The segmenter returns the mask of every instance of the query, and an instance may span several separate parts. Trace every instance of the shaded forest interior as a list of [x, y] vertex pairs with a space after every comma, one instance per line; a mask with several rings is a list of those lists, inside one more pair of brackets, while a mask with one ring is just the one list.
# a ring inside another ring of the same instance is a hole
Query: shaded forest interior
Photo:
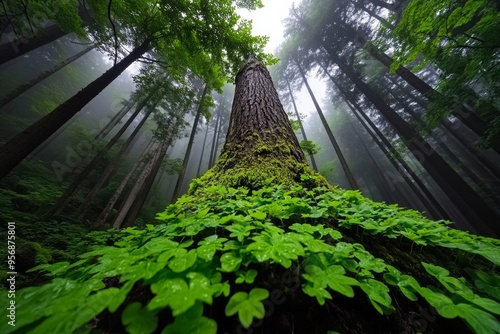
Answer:
[[[87, 299], [104, 292], [119, 303], [105, 306], [89, 318], [56, 328], [69, 333], [85, 328], [88, 332], [173, 333], [203, 327], [203, 333], [234, 332], [251, 327], [257, 332], [308, 332], [307, 323], [290, 319], [300, 311], [291, 305], [279, 310], [272, 325], [254, 325], [264, 314], [262, 302], [273, 289], [284, 290], [288, 302], [312, 306], [309, 317], [318, 323], [315, 334], [333, 330], [344, 333], [457, 332], [500, 333], [500, 277], [496, 266], [500, 260], [500, 80], [500, 2], [491, 0], [304, 0], [290, 4], [282, 42], [272, 55], [264, 51], [266, 36], [252, 36], [251, 23], [240, 18], [237, 12], [261, 8], [261, 0], [152, 1], [148, 0], [64, 1], [47, 4], [39, 0], [0, 1], [0, 196], [3, 241], [7, 239], [14, 221], [16, 289], [52, 284], [49, 276], [28, 269], [41, 265], [54, 275], [77, 281], [87, 276], [68, 264], [84, 262], [106, 288], [89, 288]], [[147, 252], [154, 239], [167, 250], [175, 241], [179, 251], [141, 269], [152, 274], [131, 279], [132, 273], [91, 266], [79, 256], [87, 252], [106, 260], [106, 247], [127, 247], [132, 255]], [[167, 303], [157, 297], [168, 288], [153, 280], [159, 276], [211, 285], [210, 297], [194, 299], [186, 307]], [[274, 225], [287, 233], [305, 233], [283, 246], [305, 250], [300, 254], [253, 255], [249, 239], [259, 242], [278, 233], [262, 225]], [[17, 319], [25, 327], [19, 331], [0, 323], [0, 331], [49, 333], [55, 317], [47, 313], [23, 322], [20, 310]], [[238, 275], [236, 293], [254, 307], [254, 313], [245, 313], [226, 300], [235, 285], [224, 281], [231, 274]], [[423, 285], [441, 281], [455, 309], [448, 313], [434, 303], [438, 292]], [[407, 316], [426, 307], [443, 317], [422, 328]], [[336, 252], [315, 244], [320, 239], [338, 251], [355, 253], [335, 263], [319, 254]], [[305, 295], [278, 282], [293, 269]], [[339, 280], [341, 287], [319, 286], [320, 269]], [[365, 270], [352, 259], [362, 264], [363, 257], [383, 261]], [[370, 296], [361, 302], [351, 296], [354, 287]], [[206, 254], [191, 246], [193, 242], [212, 247]], [[218, 263], [218, 268], [199, 265], [200, 259]], [[190, 260], [202, 276], [189, 275]], [[329, 228], [328, 233], [317, 227], [290, 227], [293, 223]], [[8, 258], [10, 248], [1, 246], [0, 257]], [[8, 290], [7, 271], [2, 269], [0, 277]], [[333, 314], [342, 315], [342, 320], [322, 321]], [[386, 285], [406, 287], [390, 294]], [[228, 315], [239, 313], [239, 320], [224, 321]], [[175, 272], [161, 274], [159, 263]], [[330, 303], [335, 290], [340, 304]], [[270, 208], [273, 201], [284, 206]], [[258, 96], [260, 86], [268, 87]], [[365, 313], [366, 319], [354, 325]]]

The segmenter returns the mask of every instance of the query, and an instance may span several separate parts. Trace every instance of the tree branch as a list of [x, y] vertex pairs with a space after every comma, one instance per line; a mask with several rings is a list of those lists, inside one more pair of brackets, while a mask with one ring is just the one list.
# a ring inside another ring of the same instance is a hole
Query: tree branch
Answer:
[[114, 59], [114, 65], [116, 65], [118, 56], [118, 39], [115, 25], [111, 17], [111, 12], [112, 0], [109, 0], [108, 5], [108, 19], [112, 26], [114, 38], [114, 46], [115, 50]]

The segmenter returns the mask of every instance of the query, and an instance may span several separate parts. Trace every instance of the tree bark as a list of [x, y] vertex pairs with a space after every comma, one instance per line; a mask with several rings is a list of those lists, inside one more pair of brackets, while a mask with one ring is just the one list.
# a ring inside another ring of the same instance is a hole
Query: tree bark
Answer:
[[4, 177], [28, 155], [32, 151], [68, 121], [115, 79], [130, 65], [149, 49], [149, 42], [146, 41], [136, 48], [128, 55], [118, 63], [79, 92], [48, 114], [14, 137], [0, 148], [0, 178]]
[[315, 106], [317, 112], [326, 131], [330, 141], [334, 148], [338, 158], [340, 162], [351, 189], [357, 189], [359, 188], [351, 171], [335, 138], [332, 132], [312, 91], [305, 76], [305, 74], [299, 63], [296, 60], [296, 65], [298, 69], [304, 83], [308, 91]]
[[180, 195], [185, 173], [188, 165], [193, 143], [198, 125], [199, 120], [201, 113], [203, 101], [208, 91], [207, 85], [205, 85], [198, 107], [194, 121], [187, 148], [184, 157], [182, 169], [178, 177], [174, 191], [172, 201], [175, 201]]
[[[301, 121], [299, 112], [298, 111], [293, 94], [290, 84], [288, 79], [286, 79], [287, 87], [288, 85], [289, 92], [294, 110], [298, 121], [299, 123], [303, 139], [307, 141], [308, 139], [305, 132], [302, 121]], [[313, 153], [309, 155], [311, 161], [312, 167], [315, 171], [318, 171], [317, 165]]]
[[447, 162], [433, 150], [431, 146], [382, 99], [364, 82], [360, 78], [346, 63], [333, 53], [329, 53], [332, 60], [338, 65], [340, 69], [375, 106], [386, 118], [394, 127], [397, 132], [406, 142], [406, 144], [415, 157], [453, 201], [458, 204], [465, 216], [467, 216], [469, 221], [477, 221], [479, 216], [483, 221], [482, 225], [477, 222], [474, 226], [479, 233], [492, 236], [496, 235], [500, 235], [500, 226], [494, 223], [490, 223], [493, 217], [498, 217], [497, 212], [476, 193], [465, 180], [463, 180]]
[[[207, 186], [244, 187], [250, 190], [274, 184], [293, 185], [301, 182], [301, 174], [306, 173], [314, 173], [309, 166], [281, 103], [268, 71], [261, 62], [251, 59], [236, 76], [236, 86], [227, 136], [221, 155], [212, 169], [191, 185], [190, 191], [196, 191], [199, 185]], [[316, 178], [306, 181], [314, 184], [327, 186], [326, 180], [317, 174]]]

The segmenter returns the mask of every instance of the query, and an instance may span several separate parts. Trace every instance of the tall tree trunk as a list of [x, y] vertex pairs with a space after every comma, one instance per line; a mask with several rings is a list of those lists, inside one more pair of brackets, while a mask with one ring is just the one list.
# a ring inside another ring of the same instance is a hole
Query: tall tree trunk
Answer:
[[296, 60], [296, 65], [299, 70], [299, 72], [315, 106], [317, 112], [326, 131], [330, 141], [334, 148], [338, 158], [340, 162], [351, 189], [358, 189], [358, 186], [350, 169], [336, 140], [332, 132], [312, 91], [309, 85], [304, 72], [300, 65]]
[[115, 125], [119, 123], [123, 117], [127, 114], [134, 105], [135, 101], [131, 99], [120, 109], [102, 129], [96, 135], [94, 139], [99, 140], [106, 137], [109, 132], [113, 129]]
[[4, 177], [28, 155], [32, 151], [68, 121], [124, 71], [130, 65], [149, 49], [149, 41], [146, 41], [136, 48], [128, 55], [110, 69], [79, 92], [48, 114], [14, 137], [0, 148], [0, 178]]
[[147, 176], [142, 187], [136, 198], [133, 202], [124, 220], [123, 219], [122, 227], [132, 226], [136, 220], [147, 198], [156, 177], [161, 166], [163, 160], [166, 155], [168, 147], [171, 145], [171, 139], [166, 143], [164, 144], [161, 150], [159, 157], [154, 161], [152, 166], [151, 171]]
[[215, 145], [213, 155], [212, 162], [214, 165], [217, 160], [220, 144], [221, 134], [222, 136], [223, 120], [224, 120], [223, 116], [224, 110], [222, 110], [222, 112], [216, 135], [215, 141]]
[[406, 144], [414, 156], [422, 165], [439, 185], [462, 210], [465, 216], [472, 222], [477, 221], [479, 216], [483, 221], [483, 223], [474, 225], [478, 232], [487, 235], [500, 235], [500, 225], [491, 222], [492, 217], [498, 217], [497, 212], [480, 196], [473, 189], [442, 157], [438, 155], [426, 141], [407, 123], [355, 73], [350, 66], [333, 53], [329, 53], [332, 60], [338, 65], [340, 69], [375, 106], [394, 127], [398, 134], [405, 140]]
[[[325, 72], [338, 89], [346, 102], [355, 116], [370, 134], [379, 147], [403, 178], [427, 209], [433, 218], [438, 219], [448, 218], [449, 216], [436, 197], [431, 193], [427, 187], [415, 173], [411, 167], [398, 155], [390, 152], [393, 151], [393, 146], [389, 141], [370, 119], [362, 110], [355, 100], [352, 94], [344, 89], [342, 85], [330, 75], [322, 63], [319, 63]], [[406, 175], [407, 172], [411, 177], [415, 183]], [[391, 182], [391, 186], [395, 188], [395, 184]], [[401, 165], [406, 171], [402, 170]]]
[[99, 225], [105, 224], [114, 206], [123, 192], [125, 188], [134, 174], [138, 169], [149, 152], [150, 152], [153, 145], [153, 137], [146, 146], [144, 150], [140, 156], [136, 161], [113, 194], [109, 200], [106, 206], [101, 213], [95, 222]]
[[193, 122], [193, 125], [188, 144], [185, 154], [183, 162], [182, 170], [179, 174], [174, 190], [173, 197], [172, 201], [175, 201], [180, 195], [181, 190], [184, 178], [187, 168], [189, 161], [190, 156], [199, 120], [200, 119], [203, 101], [208, 91], [208, 87], [209, 86], [205, 85], [203, 92], [201, 96], [195, 118]]
[[148, 176], [152, 171], [156, 161], [161, 157], [162, 153], [165, 154], [167, 148], [165, 143], [161, 141], [158, 145], [152, 158], [146, 166], [142, 172], [139, 177], [135, 182], [133, 187], [129, 193], [122, 206], [118, 214], [113, 223], [113, 228], [121, 228], [124, 220], [129, 212], [129, 211], [144, 185]]
[[219, 105], [218, 109], [216, 122], [214, 127], [214, 131], [212, 140], [212, 144], [210, 152], [209, 163], [208, 168], [211, 168], [214, 164], [214, 153], [216, 148], [216, 144], [217, 134], [219, 126], [219, 122], [221, 121], [222, 113], [222, 107], [223, 106]]
[[374, 11], [367, 8], [362, 4], [355, 0], [351, 2], [354, 4], [355, 8], [356, 7], [363, 11], [365, 11], [367, 14], [376, 19], [384, 26], [392, 30], [396, 29], [395, 28], [395, 26], [391, 23], [387, 21], [387, 20], [383, 18]]
[[[447, 99], [414, 74], [408, 69], [405, 67], [401, 66], [396, 69], [395, 73], [405, 80], [409, 84], [431, 101], [434, 101], [438, 99], [443, 100]], [[479, 117], [476, 113], [470, 110], [463, 105], [454, 108], [451, 103], [449, 108], [453, 108], [452, 114], [465, 124], [479, 136], [484, 135], [487, 129], [487, 125], [485, 121]], [[393, 59], [382, 52], [374, 45], [369, 45], [368, 50], [373, 57], [378, 60], [384, 65], [390, 68], [393, 63]], [[490, 147], [500, 154], [500, 138], [498, 136], [491, 140]]]
[[[308, 139], [305, 132], [302, 121], [301, 121], [299, 112], [298, 111], [293, 94], [290, 84], [288, 79], [286, 79], [287, 87], [288, 85], [289, 92], [294, 110], [298, 121], [299, 123], [303, 139], [307, 141]], [[313, 153], [309, 155], [311, 161], [312, 167], [315, 171], [318, 171], [317, 165]]]
[[134, 113], [121, 128], [106, 145], [104, 149], [97, 154], [87, 165], [80, 173], [76, 179], [70, 184], [58, 201], [49, 212], [46, 213], [46, 217], [60, 214], [68, 203], [71, 197], [78, 188], [81, 183], [90, 173], [94, 168], [96, 164], [107, 152], [118, 140], [128, 127], [133, 121], [145, 106], [147, 102], [149, 97], [148, 97], [138, 105]]
[[28, 82], [17, 87], [12, 91], [7, 94], [7, 95], [0, 99], [0, 108], [1, 108], [34, 86], [39, 83], [66, 66], [76, 60], [96, 47], [95, 44], [91, 46], [68, 58], [60, 62], [51, 68], [45, 71], [33, 79]]
[[154, 106], [149, 108], [148, 108], [139, 124], [138, 124], [117, 153], [115, 155], [106, 168], [100, 175], [99, 179], [94, 185], [92, 189], [87, 195], [85, 199], [75, 213], [78, 220], [82, 220], [86, 211], [94, 198], [104, 185], [111, 178], [112, 174], [116, 169], [118, 165], [125, 153], [136, 137], [142, 127], [145, 123], [148, 118], [154, 110]]
[[205, 148], [208, 132], [209, 126], [209, 122], [207, 121], [206, 129], [204, 138], [202, 146], [202, 150], [201, 152], [200, 159], [197, 170], [197, 177], [201, 176], [200, 175], [202, 162], [203, 160]]
[[35, 49], [45, 45], [58, 39], [69, 34], [59, 28], [58, 25], [52, 25], [45, 28], [38, 34], [36, 38], [29, 40], [25, 38], [13, 38], [10, 43], [6, 43], [0, 46], [0, 65], [23, 55]]

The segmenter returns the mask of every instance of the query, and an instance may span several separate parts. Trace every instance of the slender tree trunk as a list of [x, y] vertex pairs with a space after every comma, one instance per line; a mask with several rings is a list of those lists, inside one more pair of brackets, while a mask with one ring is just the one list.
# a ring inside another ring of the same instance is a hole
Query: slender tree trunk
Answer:
[[216, 143], [218, 127], [219, 127], [219, 123], [222, 116], [222, 108], [220, 104], [219, 106], [217, 115], [217, 119], [214, 128], [214, 132], [213, 136], [211, 149], [210, 153], [209, 162], [208, 168], [211, 168], [214, 164], [214, 155]]
[[204, 139], [203, 141], [201, 154], [200, 159], [198, 166], [197, 173], [197, 177], [201, 176], [200, 175], [202, 162], [203, 160], [205, 148], [208, 132], [209, 124], [208, 120], [207, 122], [206, 129]]
[[[299, 112], [298, 111], [293, 94], [290, 84], [288, 79], [286, 79], [287, 87], [288, 85], [289, 92], [293, 106], [297, 119], [299, 123], [303, 139], [307, 141], [308, 139], [305, 132], [302, 121], [301, 121]], [[313, 153], [309, 155], [311, 161], [312, 167], [315, 171], [318, 171], [317, 165]]]
[[91, 203], [94, 198], [104, 185], [111, 177], [125, 153], [134, 140], [137, 135], [144, 124], [153, 111], [155, 107], [150, 107], [152, 108], [148, 108], [139, 124], [138, 124], [117, 153], [115, 155], [108, 165], [105, 170], [101, 173], [99, 178], [92, 189], [87, 195], [85, 199], [80, 206], [76, 211], [77, 219], [81, 221], [83, 217]]
[[134, 105], [136, 101], [130, 100], [120, 109], [120, 111], [119, 112], [115, 114], [112, 118], [99, 132], [95, 137], [96, 141], [106, 137], [109, 132], [113, 129], [115, 125], [119, 123], [123, 117], [127, 114]]
[[308, 83], [304, 72], [298, 62], [296, 62], [296, 65], [309, 93], [317, 111], [322, 123], [333, 146], [340, 162], [351, 189], [357, 189], [359, 188], [350, 169], [336, 140], [330, 128], [314, 95]]
[[156, 161], [161, 157], [162, 152], [166, 151], [165, 143], [159, 143], [153, 157], [146, 166], [135, 183], [124, 202], [124, 203], [113, 223], [113, 228], [121, 228], [124, 220], [126, 217], [129, 211], [144, 185], [148, 176], [152, 171], [154, 165]]
[[17, 37], [13, 38], [10, 43], [6, 43], [0, 46], [0, 65], [23, 55], [35, 49], [45, 45], [58, 39], [69, 34], [62, 30], [56, 25], [52, 25], [45, 28], [40, 32], [36, 38], [29, 40], [25, 38], [18, 39]]
[[14, 137], [0, 148], [0, 178], [4, 177], [28, 155], [32, 151], [55, 132], [68, 121], [115, 79], [130, 65], [149, 49], [149, 42], [146, 41], [132, 51], [127, 56], [114, 66], [79, 92], [48, 114]]
[[365, 11], [367, 14], [376, 19], [384, 26], [392, 30], [396, 29], [395, 28], [395, 26], [379, 15], [374, 11], [367, 8], [362, 4], [361, 5], [358, 1], [354, 0], [355, 1], [352, 1], [355, 6], [356, 7], [363, 11]]
[[171, 143], [171, 139], [161, 147], [161, 151], [158, 158], [154, 161], [152, 166], [151, 171], [147, 176], [143, 185], [140, 190], [138, 195], [132, 204], [124, 220], [123, 219], [122, 227], [132, 226], [136, 220], [146, 200], [163, 161], [164, 157], [166, 156], [167, 150]]
[[484, 223], [474, 225], [478, 232], [487, 235], [500, 235], [500, 225], [494, 223], [490, 223], [493, 217], [498, 217], [498, 215], [482, 197], [478, 195], [470, 185], [462, 179], [450, 165], [440, 156], [435, 152], [429, 144], [364, 82], [360, 78], [346, 63], [333, 53], [329, 53], [330, 57], [356, 86], [376, 107], [394, 127], [397, 132], [406, 142], [406, 144], [414, 156], [455, 203], [462, 209], [465, 216], [467, 216], [469, 221], [477, 221], [478, 217], [482, 219]]
[[[445, 101], [446, 97], [443, 96], [429, 85], [419, 78], [408, 69], [405, 67], [401, 66], [396, 69], [395, 73], [405, 80], [409, 84], [417, 90], [431, 101], [434, 101], [438, 99]], [[483, 136], [487, 129], [487, 123], [474, 112], [462, 105], [458, 107], [453, 107], [450, 103], [450, 108], [454, 108], [452, 114], [465, 124], [479, 136]], [[369, 45], [368, 50], [373, 57], [378, 60], [384, 65], [390, 68], [393, 63], [393, 59], [379, 50], [373, 45]], [[496, 152], [500, 154], [500, 137], [497, 136], [492, 140], [490, 145]]]
[[[361, 107], [357, 103], [351, 93], [347, 92], [338, 81], [333, 78], [321, 63], [319, 63], [332, 82], [334, 83], [350, 108], [354, 115], [370, 134], [379, 147], [403, 178], [427, 209], [432, 217], [437, 219], [448, 218], [449, 216], [446, 211], [435, 197], [421, 180], [414, 172], [412, 168], [398, 155], [390, 154], [393, 147], [389, 141], [375, 125], [367, 115], [363, 112]], [[407, 173], [412, 177], [418, 188], [415, 185], [411, 179], [405, 174]], [[395, 184], [391, 182], [391, 187], [395, 188]], [[407, 171], [402, 170], [400, 166], [401, 166]]]
[[216, 130], [215, 140], [215, 144], [212, 159], [212, 166], [217, 160], [220, 143], [220, 139], [222, 131], [224, 117], [223, 119], [224, 110], [224, 106], [221, 111], [221, 113], [217, 131]]
[[194, 121], [187, 148], [185, 154], [183, 162], [182, 170], [179, 174], [176, 185], [174, 189], [173, 197], [172, 201], [175, 201], [180, 195], [181, 190], [184, 178], [187, 168], [196, 132], [201, 113], [203, 101], [208, 91], [207, 85], [205, 85], [203, 92], [201, 96], [200, 100]]
[[114, 206], [120, 197], [123, 191], [138, 168], [139, 168], [146, 156], [151, 150], [153, 143], [153, 137], [145, 148], [143, 152], [140, 157], [136, 160], [134, 164], [130, 170], [124, 178], [118, 187], [97, 219], [96, 222], [99, 226], [105, 224]]
[[0, 100], [0, 108], [1, 108], [34, 86], [39, 83], [66, 66], [76, 60], [96, 47], [96, 45], [93, 45], [72, 56], [57, 64], [51, 68], [49, 70], [45, 71], [35, 78], [26, 83], [19, 86], [2, 98]]
[[60, 214], [65, 207], [68, 203], [71, 197], [78, 188], [81, 183], [90, 173], [94, 168], [96, 164], [118, 140], [125, 131], [129, 125], [130, 125], [147, 103], [148, 98], [147, 98], [139, 104], [136, 109], [134, 113], [121, 128], [114, 137], [110, 140], [102, 151], [97, 154], [87, 166], [83, 169], [75, 180], [68, 187], [58, 201], [54, 206], [46, 215], [48, 217]]

